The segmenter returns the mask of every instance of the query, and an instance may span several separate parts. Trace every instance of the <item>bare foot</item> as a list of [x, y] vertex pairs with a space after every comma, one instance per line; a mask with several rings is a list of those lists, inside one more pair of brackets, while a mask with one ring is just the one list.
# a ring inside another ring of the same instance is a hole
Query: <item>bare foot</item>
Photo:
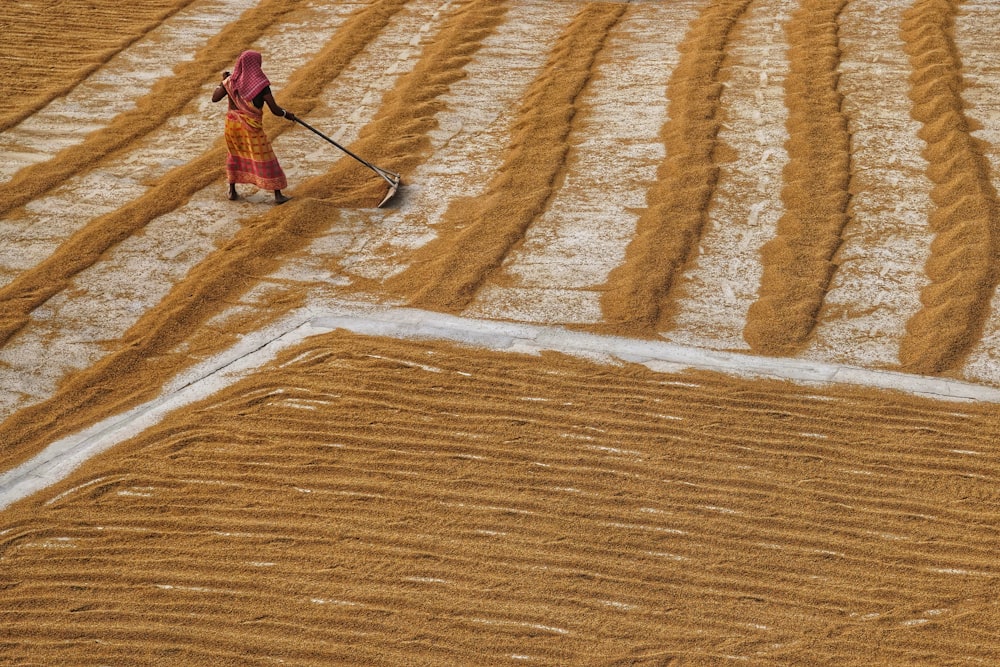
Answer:
[[228, 199], [232, 201], [235, 201], [239, 199], [239, 195], [235, 189], [230, 189], [229, 193], [228, 194]]
[[280, 205], [290, 201], [291, 197], [286, 196], [280, 193], [275, 192], [275, 204]]

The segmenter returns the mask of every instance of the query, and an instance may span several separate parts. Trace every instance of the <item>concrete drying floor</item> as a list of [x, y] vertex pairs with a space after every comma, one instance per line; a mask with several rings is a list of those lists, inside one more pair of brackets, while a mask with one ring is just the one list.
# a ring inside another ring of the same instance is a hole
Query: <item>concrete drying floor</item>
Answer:
[[[1000, 661], [996, 599], [1000, 464], [1000, 341], [996, 177], [1000, 154], [1000, 21], [992, 3], [942, 0], [683, 0], [672, 2], [581, 2], [573, 0], [134, 0], [27, 1], [1, 4], [0, 84], [0, 254], [0, 662], [15, 664], [722, 664], [991, 664]], [[290, 180], [291, 203], [274, 208], [270, 194], [243, 187], [240, 202], [226, 201], [221, 107], [209, 101], [220, 74], [245, 47], [260, 50], [280, 103], [376, 164], [403, 174], [404, 186], [388, 207], [375, 210], [386, 184], [302, 128], [270, 116], [264, 122]]]

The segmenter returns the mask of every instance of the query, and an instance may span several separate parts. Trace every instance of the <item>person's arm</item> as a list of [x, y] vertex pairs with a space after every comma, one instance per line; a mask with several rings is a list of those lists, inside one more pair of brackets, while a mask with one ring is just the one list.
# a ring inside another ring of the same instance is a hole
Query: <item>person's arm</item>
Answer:
[[[221, 82], [213, 92], [212, 98], [212, 102], [214, 103], [219, 101], [226, 97], [227, 97], [227, 92], [223, 84]], [[223, 82], [230, 76], [230, 72], [226, 71], [227, 72], [223, 72]]]
[[270, 91], [264, 94], [264, 100], [273, 115], [284, 117], [290, 121], [295, 121], [296, 117], [292, 112], [282, 108], [278, 105]]

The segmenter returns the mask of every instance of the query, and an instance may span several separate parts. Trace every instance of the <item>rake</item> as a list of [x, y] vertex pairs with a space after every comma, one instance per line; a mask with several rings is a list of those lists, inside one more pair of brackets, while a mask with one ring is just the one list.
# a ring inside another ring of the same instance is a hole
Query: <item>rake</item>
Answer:
[[362, 158], [299, 118], [294, 120], [304, 127], [322, 138], [364, 165], [376, 173], [388, 183], [389, 187], [388, 192], [376, 208], [380, 208], [395, 195], [401, 183], [401, 179], [400, 175], [378, 167]]

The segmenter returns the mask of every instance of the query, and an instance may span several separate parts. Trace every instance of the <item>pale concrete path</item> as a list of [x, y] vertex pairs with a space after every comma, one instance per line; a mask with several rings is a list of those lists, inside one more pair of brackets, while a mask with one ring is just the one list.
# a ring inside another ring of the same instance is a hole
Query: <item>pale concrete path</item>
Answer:
[[[271, 201], [272, 194], [260, 192], [234, 204], [225, 198], [223, 184], [198, 191], [187, 204], [150, 222], [143, 230], [107, 252], [100, 262], [74, 277], [70, 288], [56, 295], [32, 313], [31, 322], [0, 351], [0, 362], [13, 382], [0, 386], [0, 420], [51, 395], [60, 381], [71, 372], [88, 367], [106, 353], [101, 341], [117, 340], [142, 314], [157, 304], [175, 283], [239, 228], [239, 219], [261, 213], [260, 204]], [[349, 72], [332, 84], [328, 98], [341, 105], [327, 115], [315, 113], [316, 124], [331, 123], [358, 109], [357, 100], [371, 99], [358, 117], [359, 124], [373, 113], [383, 92], [391, 88], [399, 74], [414, 65], [420, 50], [411, 45], [415, 37], [434, 33], [422, 29], [439, 21], [443, 0], [424, 0], [410, 3], [352, 65]], [[265, 64], [280, 99], [280, 87], [297, 67], [319, 50], [356, 7], [320, 3], [289, 16], [287, 22], [252, 46], [268, 54]], [[224, 109], [211, 105], [209, 88], [201, 100], [149, 139], [148, 144], [122, 159], [136, 162], [160, 151], [169, 156], [171, 145], [181, 141], [197, 144], [199, 152], [221, 135]], [[304, 174], [323, 173], [338, 155], [308, 132], [287, 132], [274, 143], [292, 183]], [[384, 70], [387, 54], [399, 54], [401, 60], [395, 74], [372, 78], [371, 72]], [[204, 137], [195, 141], [192, 132]]]
[[177, 65], [194, 59], [195, 53], [237, 16], [257, 4], [261, 0], [200, 0], [168, 18], [159, 26], [116, 55], [66, 95], [53, 101], [24, 121], [0, 134], [0, 183], [8, 181], [19, 169], [50, 159], [59, 151], [81, 142], [89, 134], [108, 125], [115, 116], [135, 108], [137, 100], [147, 94], [158, 80], [170, 77]]
[[271, 327], [241, 339], [239, 344], [178, 377], [154, 400], [56, 442], [30, 460], [0, 476], [0, 509], [63, 479], [89, 458], [155, 425], [170, 412], [210, 396], [257, 371], [281, 352], [315, 335], [341, 330], [363, 335], [422, 340], [448, 341], [477, 348], [529, 354], [553, 351], [602, 363], [639, 363], [656, 372], [674, 373], [689, 369], [711, 370], [736, 376], [778, 378], [815, 386], [845, 384], [901, 391], [938, 399], [1000, 402], [1000, 390], [950, 380], [816, 362], [710, 351], [663, 342], [597, 335], [555, 327], [458, 317], [427, 311], [347, 303], [327, 304], [322, 308], [300, 310]]
[[734, 161], [720, 165], [720, 175], [709, 211], [709, 221], [700, 244], [698, 256], [677, 283], [677, 313], [672, 330], [663, 333], [664, 339], [681, 344], [733, 350], [749, 349], [742, 336], [748, 310], [757, 297], [762, 269], [759, 249], [775, 235], [776, 224], [784, 210], [781, 199], [782, 171], [789, 160], [785, 150], [787, 111], [784, 100], [784, 82], [788, 67], [784, 26], [797, 4], [791, 0], [760, 0], [751, 4], [728, 46], [722, 77], [728, 82], [720, 97], [725, 117], [717, 140], [735, 152]]
[[[983, 142], [984, 152], [990, 163], [992, 182], [995, 190], [1000, 193], [1000, 46], [996, 40], [1000, 30], [1000, 15], [996, 2], [989, 0], [962, 2], [956, 22], [954, 37], [962, 58], [964, 87], [962, 95], [969, 107], [964, 113], [982, 126], [971, 134]], [[964, 373], [972, 380], [989, 381], [994, 379], [1000, 366], [1000, 291], [994, 294], [983, 334], [967, 360]]]
[[839, 86], [852, 137], [851, 218], [834, 261], [846, 269], [835, 273], [821, 310], [815, 335], [803, 357], [873, 367], [897, 367], [899, 348], [908, 321], [920, 307], [920, 292], [927, 281], [924, 270], [933, 238], [927, 219], [933, 207], [929, 197], [932, 186], [926, 175], [927, 164], [921, 153], [925, 145], [918, 135], [921, 125], [910, 117], [913, 102], [908, 98], [910, 65], [899, 31], [904, 12], [913, 5], [912, 0], [855, 0], [848, 3], [840, 19], [839, 41], [842, 52]]

